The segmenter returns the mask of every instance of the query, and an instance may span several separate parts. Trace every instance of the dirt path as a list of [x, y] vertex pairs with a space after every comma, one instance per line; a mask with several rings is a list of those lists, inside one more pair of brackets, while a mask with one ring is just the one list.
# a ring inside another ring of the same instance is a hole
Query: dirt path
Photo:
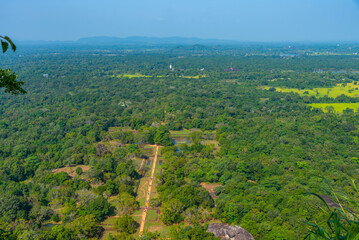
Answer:
[[156, 151], [154, 159], [153, 164], [150, 181], [149, 180], [149, 185], [146, 197], [145, 208], [145, 209], [142, 215], [140, 226], [139, 235], [141, 236], [144, 229], [147, 214], [147, 210], [149, 206], [149, 204], [151, 193], [152, 186], [155, 172], [157, 160], [158, 152], [159, 148], [160, 147], [156, 146]]
[[145, 191], [144, 187], [147, 183], [147, 181], [145, 181], [139, 189], [142, 193], [141, 197], [138, 193], [137, 199], [135, 200], [138, 200], [143, 197], [145, 197], [146, 192]]

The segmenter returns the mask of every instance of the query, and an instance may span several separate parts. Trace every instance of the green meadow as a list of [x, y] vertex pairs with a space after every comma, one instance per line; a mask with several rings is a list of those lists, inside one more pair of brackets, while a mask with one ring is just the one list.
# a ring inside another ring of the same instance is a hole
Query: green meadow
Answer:
[[207, 76], [205, 75], [198, 75], [196, 76], [183, 76], [183, 78], [190, 79], [199, 79], [201, 77], [202, 78]]
[[[334, 98], [344, 94], [345, 95], [351, 97], [359, 97], [359, 84], [358, 86], [356, 82], [351, 83], [338, 84], [334, 87], [328, 88], [323, 88], [303, 89], [287, 88], [275, 87], [277, 92], [282, 92], [287, 93], [291, 92], [300, 94], [301, 96], [305, 96], [305, 95], [309, 96], [322, 97], [326, 96]], [[271, 88], [272, 87], [265, 87], [263, 88], [267, 90]]]
[[[149, 75], [145, 75], [138, 73], [134, 73], [136, 74], [126, 74], [112, 75], [112, 77], [123, 78], [130, 78], [128, 79], [135, 78], [148, 78], [150, 77], [163, 78], [167, 76], [163, 75], [153, 76]], [[205, 75], [198, 75], [194, 76], [179, 76], [186, 79], [197, 79], [202, 78], [207, 76]]]
[[131, 78], [129, 79], [134, 78], [140, 78], [151, 77], [153, 76], [149, 76], [138, 73], [134, 74], [127, 74], [119, 75], [116, 77], [121, 78]]
[[170, 131], [170, 135], [172, 138], [175, 137], [189, 137], [189, 136], [191, 132], [191, 130], [181, 130], [179, 131]]

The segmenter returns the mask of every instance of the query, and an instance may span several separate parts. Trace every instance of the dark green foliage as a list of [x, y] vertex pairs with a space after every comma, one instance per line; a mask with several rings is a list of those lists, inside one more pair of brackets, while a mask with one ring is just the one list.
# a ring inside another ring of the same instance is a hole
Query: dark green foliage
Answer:
[[[316, 98], [307, 94], [281, 93], [274, 91], [280, 87], [313, 88], [359, 81], [357, 56], [349, 54], [347, 48], [313, 46], [288, 50], [281, 46], [259, 47], [248, 46], [242, 49], [228, 47], [220, 51], [175, 49], [128, 52], [117, 47], [109, 49], [91, 48], [21, 49], [19, 54], [0, 55], [0, 62], [12, 69], [25, 81], [28, 94], [15, 97], [0, 91], [0, 208], [5, 233], [14, 237], [46, 239], [47, 235], [54, 239], [77, 239], [83, 234], [97, 238], [102, 229], [94, 230], [99, 234], [90, 234], [97, 222], [112, 214], [113, 209], [104, 197], [117, 201], [119, 212], [131, 214], [137, 207], [135, 188], [138, 178], [138, 158], [144, 157], [143, 143], [164, 145], [160, 152], [163, 171], [157, 182], [158, 200], [150, 203], [161, 207], [162, 219], [166, 224], [181, 223], [203, 223], [214, 217], [221, 221], [240, 225], [248, 230], [258, 239], [300, 239], [305, 236], [307, 227], [302, 221], [321, 223], [329, 218], [317, 208], [315, 198], [301, 194], [310, 191], [324, 194], [333, 188], [347, 197], [346, 205], [359, 200], [345, 176], [350, 174], [356, 180], [359, 156], [358, 111], [347, 110], [341, 115], [316, 109], [311, 111], [306, 103], [323, 102], [359, 102], [359, 98], [345, 96]], [[181, 145], [173, 145], [169, 130], [183, 130], [196, 128], [189, 136], [189, 142]], [[192, 227], [178, 233], [180, 238], [189, 239], [193, 236], [208, 237], [200, 228]], [[80, 176], [72, 173], [58, 172], [58, 168], [71, 168], [80, 164], [89, 165]], [[90, 220], [90, 230], [79, 231], [69, 225], [78, 219]], [[64, 221], [48, 234], [42, 225], [51, 219]], [[203, 182], [215, 184], [215, 199], [199, 184]], [[121, 74], [140, 73], [151, 77], [124, 78]], [[309, 56], [313, 52], [324, 53], [329, 50], [339, 55], [325, 56]], [[282, 57], [280, 53], [294, 51], [301, 55], [292, 58]], [[176, 71], [168, 71], [168, 64], [176, 65]], [[230, 65], [240, 71], [225, 71]], [[200, 76], [197, 78], [186, 78], [182, 76]], [[270, 90], [263, 90], [262, 86], [268, 86]], [[215, 143], [212, 147], [205, 140]], [[86, 219], [89, 215], [96, 220]], [[123, 239], [130, 237], [124, 233]]]
[[77, 175], [81, 175], [83, 172], [83, 171], [81, 167], [77, 167], [79, 168], [75, 168], [77, 169], [75, 170]]
[[131, 234], [135, 232], [138, 224], [132, 217], [126, 214], [122, 216], [118, 218], [117, 218], [115, 223], [114, 228], [120, 232], [124, 232], [128, 234]]
[[62, 185], [65, 181], [69, 179], [69, 177], [67, 173], [65, 172], [59, 172], [61, 173], [51, 174], [45, 177], [45, 182], [51, 184], [58, 185]]
[[121, 141], [121, 143], [126, 144], [130, 144], [134, 142], [134, 134], [130, 131], [116, 131], [111, 134], [114, 139], [117, 139]]
[[58, 240], [62, 239], [67, 240], [71, 240], [76, 238], [74, 231], [68, 228], [66, 228], [61, 225], [55, 225], [57, 226], [53, 226], [50, 232], [49, 234], [48, 232], [48, 237], [51, 239]]
[[190, 226], [184, 227], [180, 226], [176, 228], [174, 227], [172, 228], [169, 236], [173, 239], [193, 240], [203, 240], [201, 239], [208, 240], [218, 240], [219, 238], [214, 237], [213, 233], [206, 232], [207, 228], [207, 226], [196, 225], [192, 227]]
[[16, 219], [21, 219], [19, 218], [27, 219], [28, 217], [28, 213], [30, 209], [29, 205], [23, 197], [16, 196], [11, 194], [9, 194], [2, 192], [0, 195], [0, 217], [2, 221], [10, 222]]
[[91, 214], [99, 221], [103, 221], [107, 215], [108, 217], [114, 213], [114, 207], [108, 203], [108, 202], [103, 196], [96, 198], [88, 203], [88, 205], [82, 207], [84, 212], [85, 210], [86, 214]]
[[[72, 232], [75, 239], [90, 238], [99, 238], [102, 234], [104, 230], [103, 227], [99, 226], [95, 216], [91, 215], [87, 215], [89, 216], [82, 216], [67, 224], [66, 223], [65, 229], [67, 229], [71, 231]], [[59, 233], [62, 234], [64, 233]]]
[[172, 145], [172, 139], [170, 137], [170, 133], [168, 129], [164, 126], [160, 126], [157, 130], [156, 128], [156, 132], [153, 139], [155, 144], [163, 145], [164, 146], [168, 146]]
[[160, 233], [156, 232], [154, 232], [144, 231], [144, 232], [140, 238], [140, 240], [155, 240], [160, 239]]
[[22, 84], [23, 86], [25, 82], [23, 81], [17, 81], [17, 75], [9, 70], [10, 69], [2, 70], [4, 69], [0, 69], [0, 88], [5, 88], [5, 92], [8, 93], [10, 93], [16, 95], [20, 93], [23, 94], [27, 93], [26, 92], [22, 87]]

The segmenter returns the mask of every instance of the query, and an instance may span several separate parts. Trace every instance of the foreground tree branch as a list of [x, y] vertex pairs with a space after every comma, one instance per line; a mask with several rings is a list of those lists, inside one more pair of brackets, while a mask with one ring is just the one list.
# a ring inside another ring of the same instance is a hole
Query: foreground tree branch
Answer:
[[[20, 93], [25, 95], [26, 91], [21, 86], [25, 83], [22, 81], [17, 81], [17, 75], [8, 69], [4, 70], [0, 68], [0, 88], [5, 88], [5, 93], [10, 93], [16, 95]], [[10, 46], [12, 51], [15, 52], [16, 50], [16, 46], [11, 39], [7, 36], [1, 36], [0, 34], [2, 52], [5, 53], [9, 48], [9, 44]]]

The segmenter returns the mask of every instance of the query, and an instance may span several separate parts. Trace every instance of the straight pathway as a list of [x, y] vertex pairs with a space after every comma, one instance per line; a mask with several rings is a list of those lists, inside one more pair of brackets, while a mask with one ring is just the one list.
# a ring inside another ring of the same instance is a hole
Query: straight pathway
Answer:
[[156, 151], [153, 163], [151, 175], [149, 183], [148, 191], [147, 192], [145, 206], [145, 210], [143, 211], [140, 225], [139, 236], [141, 236], [143, 232], [145, 224], [147, 214], [147, 210], [149, 206], [149, 204], [151, 193], [152, 186], [154, 178], [156, 166], [158, 153], [159, 148], [160, 147], [156, 146]]

